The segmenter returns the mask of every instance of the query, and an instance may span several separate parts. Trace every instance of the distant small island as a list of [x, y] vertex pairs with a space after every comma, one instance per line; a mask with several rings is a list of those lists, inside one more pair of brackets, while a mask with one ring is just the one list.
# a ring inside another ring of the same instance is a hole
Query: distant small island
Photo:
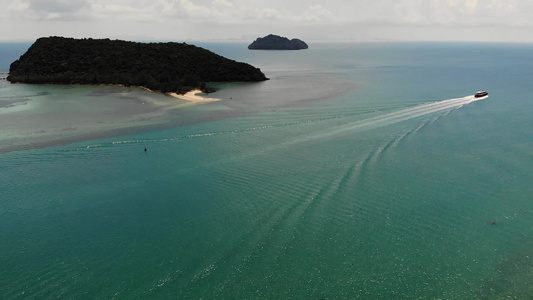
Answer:
[[275, 35], [271, 34], [267, 36], [262, 38], [257, 38], [253, 43], [248, 46], [248, 49], [253, 50], [295, 50], [308, 49], [308, 45], [301, 40], [294, 38], [296, 39], [289, 40], [288, 38]]
[[183, 43], [143, 43], [104, 39], [79, 39], [59, 37], [40, 38], [17, 60], [11, 64], [7, 80], [13, 83], [60, 84], [105, 84], [131, 86], [140, 86], [148, 89], [165, 93], [178, 93], [182, 94], [195, 89], [206, 91], [208, 82], [252, 82], [268, 80], [260, 70], [248, 64], [228, 59], [202, 48]]

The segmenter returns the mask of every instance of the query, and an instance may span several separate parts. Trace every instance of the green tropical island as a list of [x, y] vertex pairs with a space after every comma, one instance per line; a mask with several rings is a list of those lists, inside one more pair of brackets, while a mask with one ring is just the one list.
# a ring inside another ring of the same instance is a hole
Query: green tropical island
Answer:
[[105, 39], [79, 39], [60, 37], [47, 37], [37, 39], [31, 47], [17, 60], [11, 64], [7, 80], [14, 83], [53, 84], [103, 84], [146, 87], [144, 88], [165, 93], [184, 93], [196, 89], [204, 91], [211, 91], [206, 85], [211, 82], [254, 82], [263, 81], [268, 79], [259, 69], [246, 63], [234, 61], [216, 54], [208, 50], [189, 44], [172, 42], [162, 43], [144, 43]]
[[287, 38], [276, 35], [270, 34], [262, 38], [258, 38], [248, 46], [248, 49], [253, 50], [295, 50], [308, 49], [308, 45], [303, 41], [295, 38], [290, 40]]

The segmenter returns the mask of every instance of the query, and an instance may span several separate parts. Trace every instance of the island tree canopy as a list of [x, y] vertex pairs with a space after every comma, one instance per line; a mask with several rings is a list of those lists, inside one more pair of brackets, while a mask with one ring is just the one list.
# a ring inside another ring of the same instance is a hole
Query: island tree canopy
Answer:
[[182, 93], [195, 88], [205, 88], [206, 82], [260, 81], [268, 79], [259, 69], [248, 64], [228, 59], [202, 48], [182, 43], [142, 43], [104, 39], [78, 39], [58, 37], [40, 38], [17, 60], [11, 64], [8, 78], [9, 82], [35, 83], [70, 84], [121, 84], [127, 86], [143, 86], [153, 90]]
[[262, 38], [258, 38], [248, 46], [248, 49], [253, 50], [295, 50], [308, 49], [308, 45], [301, 40], [295, 38], [290, 40], [287, 38], [276, 35], [270, 34]]

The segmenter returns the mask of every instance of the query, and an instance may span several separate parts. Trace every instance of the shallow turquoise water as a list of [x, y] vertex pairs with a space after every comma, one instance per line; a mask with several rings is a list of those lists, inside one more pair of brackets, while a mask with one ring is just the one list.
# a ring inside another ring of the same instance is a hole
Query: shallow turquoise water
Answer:
[[[3, 298], [102, 298], [133, 299], [160, 298], [233, 298], [270, 299], [274, 298], [447, 299], [496, 299], [506, 297], [531, 298], [533, 213], [532, 166], [533, 127], [530, 91], [532, 55], [531, 46], [509, 45], [415, 44], [318, 44], [308, 51], [288, 52], [248, 51], [239, 44], [204, 44], [215, 52], [259, 66], [272, 80], [261, 84], [227, 85], [212, 95], [224, 99], [216, 103], [183, 107], [164, 116], [164, 123], [146, 129], [141, 122], [124, 131], [110, 133], [108, 138], [0, 154], [0, 221], [0, 280]], [[470, 95], [482, 88], [490, 92], [490, 98], [475, 102]], [[129, 96], [138, 99], [140, 91], [129, 91]], [[97, 92], [105, 87], [86, 87]]]

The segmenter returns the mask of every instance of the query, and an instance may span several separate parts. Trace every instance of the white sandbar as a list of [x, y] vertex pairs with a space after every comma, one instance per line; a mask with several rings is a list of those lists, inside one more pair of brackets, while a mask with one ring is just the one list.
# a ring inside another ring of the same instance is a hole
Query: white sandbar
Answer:
[[172, 93], [168, 93], [168, 95], [179, 99], [196, 103], [203, 103], [207, 102], [220, 101], [220, 99], [216, 98], [210, 98], [199, 96], [198, 94], [202, 93], [202, 91], [197, 89], [188, 92], [182, 95], [174, 92]]

